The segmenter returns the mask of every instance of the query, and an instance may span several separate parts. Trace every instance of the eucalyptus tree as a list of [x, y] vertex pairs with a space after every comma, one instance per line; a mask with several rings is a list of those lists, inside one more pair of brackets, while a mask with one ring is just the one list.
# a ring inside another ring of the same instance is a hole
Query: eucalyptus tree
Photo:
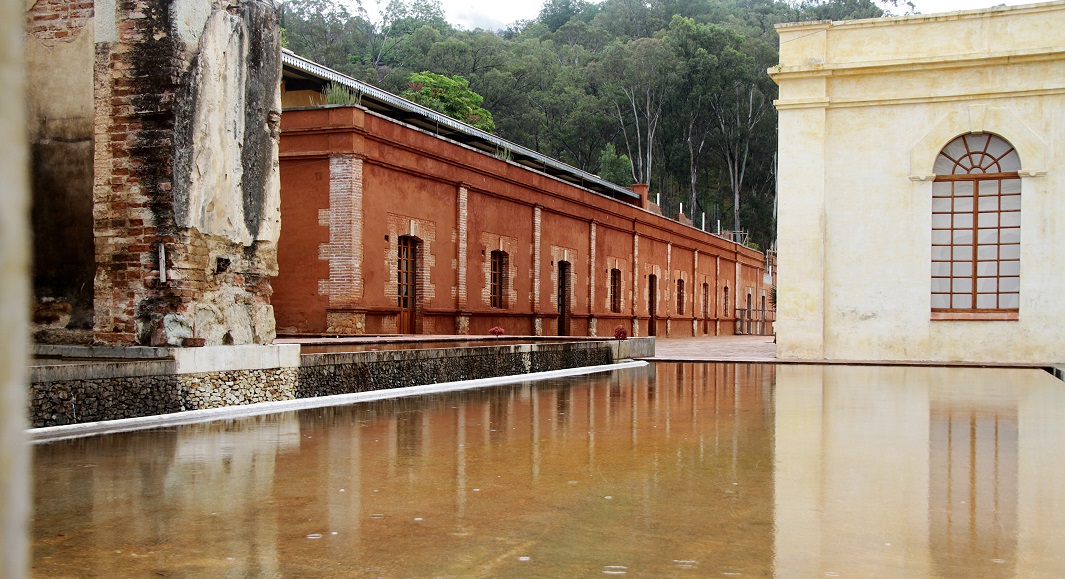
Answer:
[[595, 69], [600, 88], [610, 98], [626, 153], [633, 163], [633, 183], [651, 183], [655, 145], [659, 137], [657, 132], [661, 123], [665, 103], [676, 84], [676, 64], [671, 48], [660, 38], [639, 38], [630, 42], [617, 43], [608, 48]]

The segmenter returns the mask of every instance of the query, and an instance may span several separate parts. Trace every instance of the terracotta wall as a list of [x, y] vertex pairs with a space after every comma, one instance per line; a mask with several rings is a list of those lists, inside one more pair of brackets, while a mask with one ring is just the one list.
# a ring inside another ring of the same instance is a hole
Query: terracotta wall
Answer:
[[[650, 323], [648, 285], [651, 274], [656, 276], [656, 335], [733, 334], [735, 305], [724, 312], [721, 305], [723, 288], [729, 287], [734, 305], [750, 291], [756, 304], [767, 289], [762, 286], [763, 255], [629, 204], [570, 185], [350, 105], [286, 110], [282, 117], [281, 157], [282, 227], [273, 302], [279, 333], [402, 333], [396, 269], [399, 236], [412, 236], [418, 240], [418, 306], [414, 314], [414, 333], [481, 334], [498, 325], [511, 335], [555, 335], [559, 333], [559, 263], [569, 263], [571, 277], [562, 300], [569, 299], [569, 335], [610, 335], [619, 324], [633, 335], [647, 335]], [[491, 252], [505, 251], [508, 259], [502, 308], [491, 307]], [[621, 270], [621, 312], [610, 312], [610, 269]], [[677, 311], [677, 279], [684, 279], [684, 311]], [[707, 283], [710, 302], [704, 317], [702, 284]], [[337, 159], [352, 159], [355, 169]], [[743, 264], [737, 279], [736, 260]]]

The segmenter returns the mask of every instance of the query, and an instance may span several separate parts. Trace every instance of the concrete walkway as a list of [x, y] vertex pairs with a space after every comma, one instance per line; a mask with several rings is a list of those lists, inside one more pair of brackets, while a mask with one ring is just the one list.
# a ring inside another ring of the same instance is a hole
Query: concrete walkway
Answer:
[[706, 337], [676, 338], [656, 338], [655, 356], [647, 360], [666, 361], [717, 361], [740, 362], [776, 362], [776, 347], [773, 336], [708, 336]]

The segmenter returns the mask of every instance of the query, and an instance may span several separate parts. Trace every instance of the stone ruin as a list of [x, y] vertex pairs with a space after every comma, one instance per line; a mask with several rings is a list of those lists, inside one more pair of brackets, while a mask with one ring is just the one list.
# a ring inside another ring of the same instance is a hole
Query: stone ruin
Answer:
[[26, 9], [27, 92], [33, 180], [35, 336], [39, 343], [171, 346], [271, 343], [275, 335], [270, 278], [277, 274], [276, 250], [280, 229], [278, 150], [280, 114], [280, 31], [277, 5], [271, 0], [38, 0]]

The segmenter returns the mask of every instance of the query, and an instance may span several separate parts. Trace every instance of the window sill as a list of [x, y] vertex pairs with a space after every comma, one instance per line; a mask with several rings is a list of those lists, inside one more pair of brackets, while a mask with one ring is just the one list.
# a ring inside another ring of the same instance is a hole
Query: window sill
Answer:
[[956, 311], [932, 311], [930, 320], [935, 321], [1019, 321], [1019, 311], [970, 311], [966, 312]]

